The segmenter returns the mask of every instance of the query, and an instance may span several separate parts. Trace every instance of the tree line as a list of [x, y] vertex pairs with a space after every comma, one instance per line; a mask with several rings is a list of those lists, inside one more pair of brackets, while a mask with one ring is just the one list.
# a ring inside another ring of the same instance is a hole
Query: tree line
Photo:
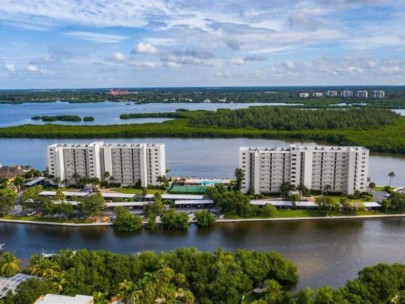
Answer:
[[[44, 122], [67, 121], [65, 122], [81, 122], [82, 120], [82, 118], [80, 116], [76, 115], [59, 115], [51, 116], [45, 115], [41, 116], [37, 115], [30, 118], [33, 120], [41, 120]], [[94, 121], [94, 117], [92, 116], [85, 116], [84, 118], [83, 116], [83, 121]]]
[[[298, 280], [296, 265], [277, 252], [261, 252], [246, 250], [237, 250], [233, 253], [227, 252], [220, 248], [212, 252], [201, 252], [194, 248], [180, 248], [173, 251], [157, 254], [151, 251], [147, 251], [134, 255], [122, 255], [109, 252], [81, 249], [77, 251], [62, 250], [50, 259], [34, 254], [23, 272], [38, 277], [23, 282], [18, 287], [15, 294], [9, 293], [4, 300], [5, 304], [32, 304], [39, 296], [49, 293], [72, 295], [78, 294], [93, 295], [96, 304], [105, 304], [112, 300], [120, 299], [125, 304], [135, 303], [212, 304], [326, 304], [371, 304], [405, 303], [405, 264], [381, 264], [365, 268], [358, 273], [358, 277], [347, 282], [343, 287], [335, 289], [326, 286], [313, 290], [309, 288], [294, 292], [290, 292]], [[0, 275], [11, 276], [18, 272], [21, 262], [11, 252], [7, 252], [0, 259]]]
[[220, 109], [215, 112], [207, 112], [203, 115], [195, 116], [190, 119], [190, 125], [195, 126], [213, 126], [221, 128], [253, 128], [261, 130], [279, 130], [330, 129], [373, 128], [396, 123], [400, 115], [386, 109], [366, 108], [332, 109], [314, 109], [310, 110], [294, 109], [283, 107], [274, 107], [264, 106], [262, 107], [250, 107], [246, 109], [231, 110], [229, 109]]

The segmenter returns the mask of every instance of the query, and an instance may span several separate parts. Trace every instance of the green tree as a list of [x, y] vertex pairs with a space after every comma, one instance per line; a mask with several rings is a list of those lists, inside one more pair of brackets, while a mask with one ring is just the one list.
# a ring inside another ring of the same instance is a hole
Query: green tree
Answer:
[[268, 218], [274, 217], [277, 213], [277, 208], [274, 206], [270, 204], [266, 204], [260, 209], [261, 213], [262, 216]]
[[239, 168], [236, 168], [235, 171], [235, 176], [236, 180], [235, 187], [235, 191], [240, 191], [241, 189], [242, 183], [245, 177], [245, 173], [244, 173], [243, 169]]
[[1, 258], [0, 256], [0, 275], [7, 277], [10, 277], [16, 274], [20, 269], [19, 265], [21, 264], [21, 260], [17, 259], [16, 256], [11, 253], [12, 252], [7, 251]]
[[50, 279], [50, 284], [53, 290], [57, 292], [57, 293], [61, 293], [69, 283], [68, 279], [67, 278], [67, 273], [65, 272], [56, 272]]
[[39, 192], [40, 194], [43, 190], [43, 188], [41, 185], [37, 185], [37, 186], [30, 187], [24, 190], [26, 191], [22, 192], [21, 197], [22, 201], [25, 202], [28, 200], [32, 200], [35, 202], [39, 201], [40, 199]]
[[393, 178], [397, 175], [394, 174], [396, 173], [392, 171], [392, 172], [389, 173], [388, 176], [390, 180], [389, 183], [389, 187], [391, 187], [391, 183]]
[[293, 296], [293, 303], [296, 304], [314, 304], [314, 299], [315, 295], [313, 291], [309, 288], [301, 290]]
[[317, 204], [318, 204], [321, 210], [330, 211], [335, 211], [339, 209], [339, 203], [335, 201], [330, 197], [326, 196], [319, 196], [321, 197], [316, 197], [315, 202]]
[[130, 214], [129, 210], [124, 207], [116, 207], [115, 210], [116, 218], [114, 219], [113, 226], [116, 230], [120, 231], [124, 231], [131, 232], [136, 231], [142, 228], [143, 225], [142, 220], [139, 216], [134, 215]]
[[282, 193], [283, 198], [287, 199], [289, 196], [291, 191], [295, 190], [294, 184], [293, 186], [290, 182], [283, 182], [280, 187], [281, 195]]
[[390, 195], [389, 199], [391, 208], [398, 211], [404, 211], [405, 209], [405, 194], [394, 191], [390, 194]]
[[329, 192], [332, 190], [332, 186], [330, 184], [326, 184], [323, 189], [323, 192], [324, 190], [326, 196], [328, 196]]
[[216, 220], [215, 216], [210, 212], [207, 210], [203, 210], [194, 213], [197, 219], [197, 226], [201, 228], [211, 227], [215, 222]]
[[146, 225], [146, 228], [149, 230], [155, 230], [157, 228], [156, 219], [156, 214], [152, 213], [151, 212], [148, 216], [148, 221]]
[[189, 217], [187, 213], [176, 213], [174, 209], [170, 209], [163, 213], [161, 217], [162, 224], [164, 229], [173, 230], [186, 230], [188, 229], [189, 221]]
[[375, 189], [376, 188], [376, 184], [374, 182], [370, 182], [369, 184], [369, 188], [371, 189]]
[[30, 260], [30, 265], [27, 267], [27, 271], [32, 275], [48, 279], [52, 277], [58, 272], [60, 271], [60, 266], [52, 260], [45, 258], [40, 255], [33, 255]]
[[17, 187], [18, 191], [19, 192], [22, 190], [25, 184], [25, 179], [21, 176], [16, 176], [13, 181], [13, 184]]
[[148, 193], [148, 189], [146, 187], [142, 187], [142, 196], [145, 197]]
[[35, 278], [31, 278], [19, 284], [14, 293], [11, 297], [7, 299], [7, 303], [18, 304], [28, 304], [35, 303], [39, 297], [51, 292], [51, 288], [46, 281]]
[[7, 214], [14, 206], [16, 202], [16, 194], [13, 190], [9, 188], [4, 188], [6, 189], [0, 189], [0, 216], [3, 216]]
[[57, 201], [61, 201], [59, 202], [65, 201], [66, 197], [64, 193], [61, 189], [57, 189], [56, 192], [55, 198]]
[[88, 195], [90, 196], [85, 196], [82, 198], [80, 200], [78, 207], [80, 211], [87, 215], [93, 215], [97, 214], [102, 210], [105, 208], [105, 202], [100, 192], [95, 193], [97, 194]]
[[309, 196], [309, 190], [304, 184], [300, 184], [297, 187], [297, 189], [300, 193], [302, 196]]
[[185, 281], [184, 275], [175, 273], [172, 268], [165, 267], [153, 273], [145, 273], [144, 277], [135, 284], [133, 283], [124, 282], [120, 287], [122, 296], [127, 303], [161, 303], [184, 304], [194, 304], [194, 295], [190, 292], [180, 287]]

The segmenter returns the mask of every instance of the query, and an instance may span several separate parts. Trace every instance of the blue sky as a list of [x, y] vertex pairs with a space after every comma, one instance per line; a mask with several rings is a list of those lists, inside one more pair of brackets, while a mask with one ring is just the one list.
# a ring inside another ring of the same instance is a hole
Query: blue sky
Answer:
[[405, 85], [405, 1], [399, 0], [243, 0], [169, 0], [128, 0], [122, 1], [100, 0], [0, 0], [0, 89], [29, 88], [151, 87], [189, 86], [332, 85]]

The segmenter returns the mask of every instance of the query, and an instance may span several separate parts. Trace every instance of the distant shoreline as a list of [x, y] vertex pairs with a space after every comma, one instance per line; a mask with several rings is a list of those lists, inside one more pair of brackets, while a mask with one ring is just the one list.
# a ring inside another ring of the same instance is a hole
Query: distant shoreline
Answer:
[[[345, 220], [358, 219], [362, 220], [367, 219], [382, 219], [397, 218], [401, 218], [405, 217], [405, 214], [382, 214], [380, 215], [362, 215], [340, 216], [333, 216], [311, 217], [298, 217], [276, 218], [257, 218], [235, 219], [218, 219], [214, 224], [233, 223], [241, 223], [245, 222], [249, 223], [258, 222], [276, 222], [299, 221], [305, 221], [309, 220], [313, 221], [336, 220]], [[69, 223], [46, 222], [38, 221], [12, 220], [6, 219], [0, 219], [0, 223], [24, 224], [35, 225], [62, 226], [60, 227], [98, 227], [102, 226], [106, 227], [114, 225], [110, 222], [98, 223], [79, 223], [81, 224]], [[190, 224], [195, 224], [197, 221], [191, 221]], [[161, 224], [161, 222], [157, 220], [157, 224]], [[142, 222], [146, 224], [147, 220]]]

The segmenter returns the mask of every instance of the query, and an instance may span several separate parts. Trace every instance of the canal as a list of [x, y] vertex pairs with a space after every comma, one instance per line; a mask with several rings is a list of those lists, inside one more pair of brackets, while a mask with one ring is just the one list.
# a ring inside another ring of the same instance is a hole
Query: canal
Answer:
[[216, 224], [213, 228], [201, 230], [193, 224], [187, 232], [157, 230], [152, 232], [144, 230], [136, 233], [118, 233], [110, 227], [62, 227], [0, 223], [0, 243], [6, 243], [6, 249], [12, 251], [26, 263], [30, 255], [44, 251], [50, 252], [68, 248], [85, 248], [99, 250], [106, 250], [118, 253], [131, 254], [146, 250], [153, 250], [157, 252], [172, 250], [181, 247], [195, 247], [201, 250], [212, 251], [219, 247], [232, 251], [240, 248], [261, 251], [276, 251], [283, 254], [297, 265], [300, 278], [298, 289], [309, 286], [313, 288], [328, 285], [335, 287], [341, 286], [349, 279], [353, 279], [361, 268], [379, 263], [405, 263], [405, 219], [401, 218], [387, 219], [342, 220], [236, 223], [228, 223]]

